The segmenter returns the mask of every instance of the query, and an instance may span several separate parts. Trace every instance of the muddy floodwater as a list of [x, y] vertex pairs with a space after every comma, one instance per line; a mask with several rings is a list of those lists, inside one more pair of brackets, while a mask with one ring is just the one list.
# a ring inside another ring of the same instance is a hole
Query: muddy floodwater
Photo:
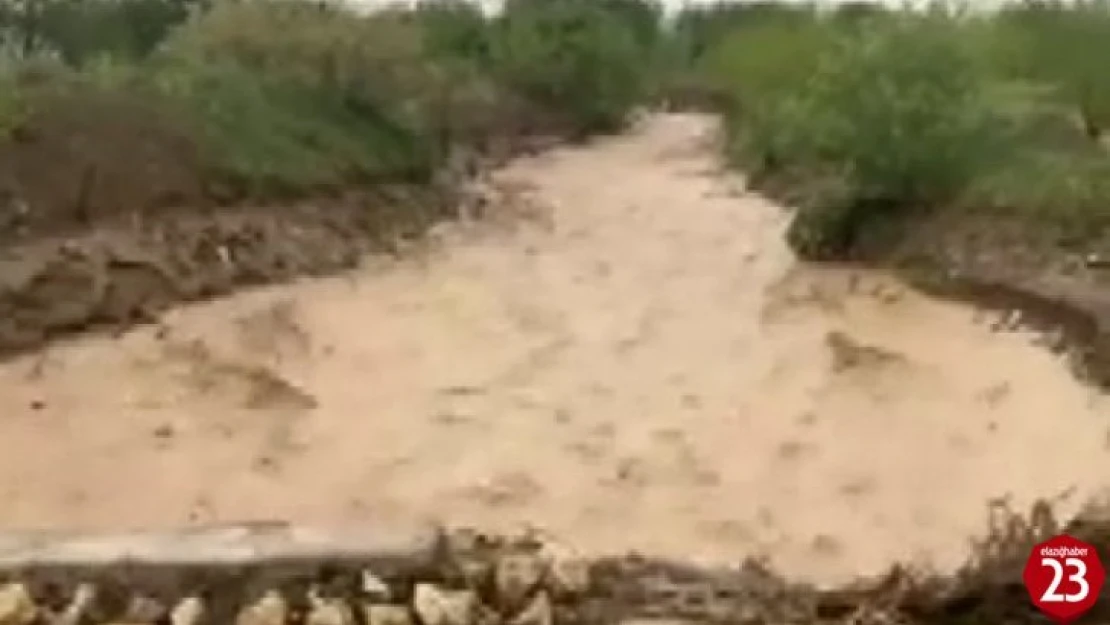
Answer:
[[1066, 515], [1110, 482], [1109, 406], [1028, 334], [998, 331], [994, 318], [964, 306], [928, 299], [877, 273], [801, 266], [782, 242], [788, 215], [719, 171], [710, 142], [712, 122], [703, 116], [655, 116], [627, 135], [518, 161], [493, 177], [528, 202], [490, 223], [440, 227], [428, 245], [401, 260], [373, 260], [349, 275], [265, 289], [175, 311], [162, 324], [116, 337], [87, 337], [0, 365], [0, 506], [5, 527], [115, 528], [275, 518], [333, 527], [355, 524], [397, 527], [440, 521], [500, 529], [533, 523], [590, 554], [633, 550], [722, 561], [766, 553], [783, 573], [828, 583], [880, 570], [895, 560], [923, 558], [944, 569], [960, 562], [968, 539], [984, 530], [987, 501], [1008, 496], [1018, 505], [1049, 496]]

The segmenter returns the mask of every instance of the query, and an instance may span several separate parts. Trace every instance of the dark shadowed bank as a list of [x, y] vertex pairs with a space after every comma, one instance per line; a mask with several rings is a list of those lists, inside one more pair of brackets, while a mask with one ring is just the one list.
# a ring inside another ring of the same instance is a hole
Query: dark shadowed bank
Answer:
[[[35, 348], [51, 338], [101, 326], [123, 330], [179, 302], [217, 296], [235, 288], [348, 268], [366, 253], [391, 252], [438, 220], [455, 216], [469, 180], [491, 164], [539, 144], [619, 131], [636, 106], [709, 107], [725, 117], [727, 155], [748, 172], [759, 189], [797, 208], [789, 241], [803, 259], [892, 265], [934, 292], [1007, 309], [1059, 336], [1095, 382], [1110, 383], [1110, 343], [1105, 326], [1110, 310], [1100, 274], [1110, 262], [1109, 160], [1100, 137], [1110, 118], [1110, 80], [1097, 62], [1110, 44], [1110, 9], [1100, 1], [1069, 5], [1032, 1], [1000, 15], [969, 15], [941, 7], [924, 14], [895, 13], [857, 2], [829, 15], [807, 7], [762, 3], [694, 8], [665, 23], [657, 6], [638, 0], [510, 0], [502, 14], [489, 18], [466, 2], [430, 2], [362, 17], [322, 3], [198, 0], [0, 0], [0, 353]], [[1045, 506], [1027, 517], [999, 510], [973, 561], [955, 577], [933, 578], [900, 570], [852, 588], [821, 592], [792, 584], [755, 564], [724, 572], [634, 558], [593, 563], [589, 585], [571, 593], [533, 582], [527, 596], [551, 595], [551, 617], [502, 602], [485, 573], [469, 579], [451, 550], [435, 549], [396, 561], [345, 563], [317, 555], [301, 561], [232, 565], [117, 564], [16, 567], [15, 577], [29, 582], [35, 604], [64, 605], [81, 578], [109, 588], [92, 622], [119, 620], [138, 591], [167, 603], [196, 592], [221, 605], [206, 622], [230, 622], [228, 614], [269, 587], [279, 587], [297, 612], [310, 602], [305, 590], [314, 581], [348, 600], [367, 601], [357, 572], [375, 566], [391, 592], [383, 605], [409, 606], [418, 580], [451, 589], [474, 587], [482, 605], [471, 622], [611, 623], [641, 617], [744, 623], [1038, 623], [1019, 578], [1031, 544], [1060, 530]], [[1093, 517], [1066, 525], [1110, 557], [1108, 527]], [[491, 539], [472, 547], [486, 554], [485, 571], [506, 547]], [[1110, 603], [1103, 601], [1092, 621], [1110, 621]]]

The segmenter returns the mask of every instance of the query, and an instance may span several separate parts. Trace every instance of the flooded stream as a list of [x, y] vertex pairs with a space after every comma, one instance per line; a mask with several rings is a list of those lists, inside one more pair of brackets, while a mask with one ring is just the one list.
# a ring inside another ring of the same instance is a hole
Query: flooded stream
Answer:
[[984, 530], [987, 501], [1007, 496], [1020, 505], [1041, 496], [1055, 498], [1066, 515], [1110, 482], [1109, 403], [1073, 379], [1060, 359], [1020, 332], [999, 332], [991, 317], [963, 306], [931, 300], [880, 274], [798, 265], [782, 241], [788, 215], [718, 171], [708, 117], [670, 114], [649, 119], [633, 133], [514, 162], [494, 179], [531, 199], [527, 220], [441, 227], [427, 248], [401, 260], [373, 260], [349, 275], [265, 289], [178, 310], [158, 326], [116, 337], [88, 337], [0, 365], [0, 501], [8, 527], [113, 528], [278, 518], [311, 524], [405, 526], [439, 520], [502, 530], [530, 522], [592, 554], [639, 550], [661, 555], [726, 560], [767, 553], [782, 573], [828, 583], [881, 570], [895, 560], [923, 558], [944, 569], [962, 561], [968, 539]]

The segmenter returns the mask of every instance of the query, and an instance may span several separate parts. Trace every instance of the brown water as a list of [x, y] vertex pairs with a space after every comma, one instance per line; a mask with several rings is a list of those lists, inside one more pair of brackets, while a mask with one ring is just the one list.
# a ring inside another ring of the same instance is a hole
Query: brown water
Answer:
[[692, 558], [725, 559], [767, 553], [783, 571], [825, 582], [876, 571], [896, 559], [924, 557], [944, 568], [960, 562], [968, 538], [983, 530], [988, 499], [1010, 495], [1017, 504], [1059, 494], [1066, 513], [1108, 482], [1107, 403], [1071, 379], [1057, 357], [1031, 344], [1031, 336], [995, 332], [972, 309], [930, 300], [876, 274], [798, 266], [782, 241], [787, 215], [716, 171], [705, 117], [674, 115], [653, 118], [627, 136], [518, 162], [496, 175], [501, 184], [527, 188], [539, 208], [514, 229], [495, 225], [444, 227], [432, 248], [403, 261], [375, 261], [351, 275], [264, 290], [180, 310], [160, 329], [144, 329], [117, 339], [89, 338], [0, 366], [0, 496], [6, 526], [107, 528], [278, 518], [306, 523], [408, 525], [436, 519], [497, 529], [532, 521], [588, 552], [640, 550]]

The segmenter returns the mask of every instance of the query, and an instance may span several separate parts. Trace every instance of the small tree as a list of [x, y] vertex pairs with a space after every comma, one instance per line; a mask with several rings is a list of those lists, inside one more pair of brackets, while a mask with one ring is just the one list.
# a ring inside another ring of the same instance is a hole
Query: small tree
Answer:
[[508, 0], [497, 27], [494, 43], [494, 71], [504, 83], [533, 102], [560, 114], [580, 132], [609, 131], [620, 127], [633, 107], [639, 104], [646, 92], [649, 72], [635, 28], [601, 4], [587, 0]]
[[0, 0], [0, 29], [7, 38], [17, 41], [21, 54], [26, 57], [38, 50], [46, 49], [58, 53], [70, 65], [79, 65], [104, 54], [136, 59], [146, 56], [162, 42], [171, 29], [188, 17], [191, 11], [206, 7], [210, 0]]

